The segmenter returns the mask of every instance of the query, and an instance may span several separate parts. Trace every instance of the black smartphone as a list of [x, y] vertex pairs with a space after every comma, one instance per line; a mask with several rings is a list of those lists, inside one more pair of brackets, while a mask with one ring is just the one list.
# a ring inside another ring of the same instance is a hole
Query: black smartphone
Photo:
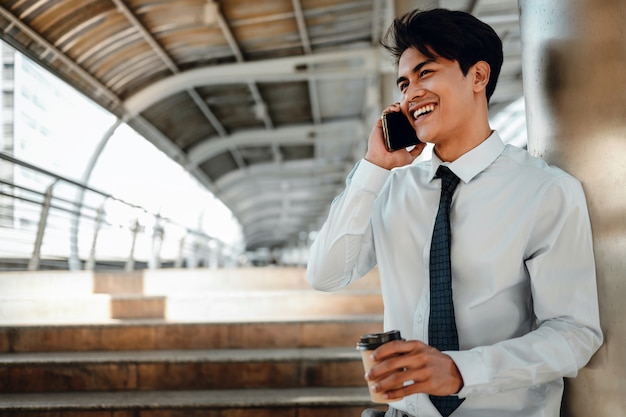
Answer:
[[382, 121], [385, 146], [389, 152], [406, 148], [410, 146], [415, 145], [421, 142], [418, 138], [414, 129], [410, 122], [402, 112], [391, 112], [383, 114]]

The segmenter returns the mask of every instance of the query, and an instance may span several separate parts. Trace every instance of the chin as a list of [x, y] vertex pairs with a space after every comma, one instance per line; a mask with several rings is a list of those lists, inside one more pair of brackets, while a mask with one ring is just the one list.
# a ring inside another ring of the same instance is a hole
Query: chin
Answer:
[[419, 131], [415, 133], [417, 134], [417, 136], [421, 142], [426, 143], [433, 143], [432, 139], [433, 141], [432, 135], [430, 135], [426, 133], [420, 133]]

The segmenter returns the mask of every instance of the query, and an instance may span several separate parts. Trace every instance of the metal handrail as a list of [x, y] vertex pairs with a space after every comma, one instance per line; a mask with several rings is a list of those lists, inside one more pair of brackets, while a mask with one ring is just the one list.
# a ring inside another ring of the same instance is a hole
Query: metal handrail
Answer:
[[18, 159], [12, 156], [2, 152], [0, 152], [0, 158], [12, 163], [47, 176], [74, 186], [100, 195], [109, 198], [116, 200], [129, 206], [143, 210], [143, 208], [115, 197], [112, 195], [76, 181], [65, 177], [29, 163]]
[[[89, 218], [94, 221], [97, 218], [94, 216], [90, 217], [82, 213], [78, 210], [74, 210], [51, 203], [51, 208], [61, 211], [63, 211], [69, 214], [77, 216], [81, 216], [85, 218]], [[33, 204], [38, 205], [43, 203], [43, 201], [39, 201], [29, 198], [13, 194], [0, 191], [0, 196], [10, 197], [10, 198]], [[30, 189], [26, 187], [19, 187], [20, 189], [41, 195], [45, 201], [46, 196], [45, 193], [41, 193], [37, 191]], [[74, 204], [71, 200], [55, 197], [59, 201]], [[82, 209], [83, 208], [88, 208], [97, 211], [97, 209], [83, 205]], [[8, 184], [5, 182], [0, 180], [0, 184]]]
[[[208, 234], [202, 230], [189, 228], [157, 213], [152, 213], [138, 205], [127, 202], [110, 194], [0, 152], [0, 159], [45, 177], [45, 191], [4, 179], [0, 179], [0, 269], [28, 269], [32, 270], [70, 265], [70, 258], [77, 257], [84, 269], [138, 269], [144, 267], [178, 267], [219, 266], [221, 251], [225, 249], [235, 252], [217, 238]], [[56, 189], [62, 185], [77, 195], [82, 194], [79, 201], [60, 195]], [[108, 218], [116, 207], [129, 212], [126, 216], [113, 221]], [[96, 205], [85, 203], [83, 198], [85, 193], [99, 201]], [[73, 244], [79, 234], [84, 237], [80, 249]], [[24, 249], [11, 251], [12, 247], [31, 245], [28, 253]], [[119, 247], [127, 247], [127, 254], [119, 254]], [[170, 250], [164, 252], [163, 248], [168, 241]], [[76, 253], [82, 248], [84, 253], [82, 257]], [[122, 241], [112, 244], [114, 238]], [[138, 254], [143, 247], [143, 255]], [[208, 256], [209, 251], [217, 251]], [[11, 262], [16, 266], [8, 267]]]

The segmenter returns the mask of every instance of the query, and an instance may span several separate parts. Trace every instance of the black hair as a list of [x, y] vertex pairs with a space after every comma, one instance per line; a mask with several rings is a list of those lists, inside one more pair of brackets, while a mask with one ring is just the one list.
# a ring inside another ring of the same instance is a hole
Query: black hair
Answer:
[[415, 10], [395, 20], [387, 31], [381, 43], [392, 55], [396, 65], [404, 51], [409, 48], [414, 47], [422, 54], [427, 57], [433, 59], [438, 56], [450, 60], [455, 60], [459, 63], [462, 73], [466, 76], [471, 66], [480, 61], [488, 62], [491, 71], [486, 90], [487, 102], [490, 99], [495, 89], [503, 61], [502, 42], [493, 28], [467, 12], [447, 10], [439, 8], [425, 11]]

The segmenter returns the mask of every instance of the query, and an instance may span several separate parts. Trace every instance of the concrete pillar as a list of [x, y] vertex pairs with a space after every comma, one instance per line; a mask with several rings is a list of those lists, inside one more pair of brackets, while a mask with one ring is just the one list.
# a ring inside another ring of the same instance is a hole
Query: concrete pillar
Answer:
[[523, 73], [530, 152], [566, 170], [582, 181], [586, 193], [593, 228], [602, 326], [605, 334], [605, 343], [586, 368], [581, 371], [578, 378], [567, 381], [562, 416], [597, 417], [623, 415], [626, 405], [626, 327], [623, 322], [626, 317], [626, 187], [626, 31], [626, 1], [619, 0], [519, 0], [523, 58]]

